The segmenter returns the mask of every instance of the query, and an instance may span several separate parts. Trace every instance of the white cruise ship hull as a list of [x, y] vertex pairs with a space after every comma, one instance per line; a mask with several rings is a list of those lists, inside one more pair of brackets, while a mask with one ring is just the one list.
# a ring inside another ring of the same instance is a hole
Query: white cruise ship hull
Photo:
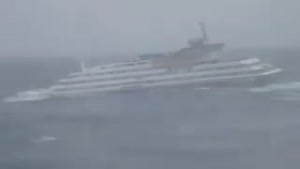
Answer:
[[17, 96], [10, 97], [4, 100], [5, 102], [28, 101], [32, 101], [55, 98], [68, 98], [98, 95], [108, 93], [116, 93], [142, 91], [171, 88], [181, 89], [192, 88], [220, 88], [261, 87], [270, 84], [278, 74], [282, 70], [271, 65], [262, 63], [259, 59], [251, 58], [251, 59], [217, 62], [207, 62], [187, 67], [173, 68], [171, 69], [167, 67], [156, 67], [150, 60], [140, 60], [99, 66], [87, 69], [86, 68], [81, 72], [70, 74], [67, 78], [59, 80], [55, 85], [47, 89], [20, 92]]
[[[61, 80], [62, 84], [49, 88], [51, 97], [72, 97], [98, 95], [100, 93], [120, 92], [137, 91], [161, 88], [171, 88], [194, 87], [207, 87], [211, 88], [216, 87], [247, 87], [260, 86], [273, 79], [273, 76], [281, 72], [281, 69], [276, 68], [271, 65], [262, 64], [259, 59], [253, 58], [255, 59], [248, 59], [235, 61], [196, 65], [190, 70], [178, 71], [174, 72], [166, 69], [153, 69], [146, 67], [149, 72], [144, 71], [144, 74], [135, 71], [133, 75], [129, 73], [123, 72], [107, 78], [103, 78], [107, 75], [92, 77], [93, 80], [89, 82], [90, 79], [84, 77], [84, 73], [79, 73], [69, 79], [65, 79]], [[127, 74], [127, 76], [120, 76], [123, 74]], [[83, 83], [82, 79], [88, 81]]]

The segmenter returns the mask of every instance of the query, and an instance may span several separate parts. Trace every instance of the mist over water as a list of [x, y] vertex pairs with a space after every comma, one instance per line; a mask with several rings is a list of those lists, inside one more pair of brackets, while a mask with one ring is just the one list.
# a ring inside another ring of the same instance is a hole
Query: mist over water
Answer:
[[[285, 70], [274, 84], [284, 86], [277, 90], [257, 93], [248, 91], [232, 90], [169, 90], [159, 91], [155, 90], [144, 93], [113, 94], [92, 98], [51, 100], [35, 102], [1, 103], [0, 125], [1, 125], [0, 168], [73, 168], [131, 168], [176, 168], [214, 168], [218, 169], [263, 168], [292, 168], [299, 165], [298, 154], [300, 153], [298, 132], [300, 126], [299, 119], [299, 102], [282, 99], [282, 91], [291, 93], [299, 89], [287, 87], [289, 85], [299, 83], [300, 79], [297, 75], [300, 70], [297, 65], [299, 52], [290, 53], [276, 50], [267, 52], [253, 51], [245, 54], [261, 53], [264, 59]], [[39, 87], [46, 87], [65, 75], [78, 69], [78, 63], [72, 59], [61, 59], [47, 58], [22, 61], [13, 58], [8, 60], [2, 58], [1, 75], [3, 81], [0, 94], [2, 98], [21, 90], [32, 89]]]
[[25, 1], [15, 0], [3, 0], [0, 5], [0, 11], [1, 27], [0, 56], [71, 56], [75, 57], [92, 56], [107, 57], [111, 55], [138, 54], [152, 52], [165, 52], [177, 49], [184, 45], [187, 39], [201, 36], [197, 22], [206, 22], [210, 41], [225, 41], [229, 48], [254, 47], [299, 47], [299, 22], [297, 18], [300, 6], [298, 1], [292, 0], [283, 1], [279, 0], [187, 0], [183, 1], [175, 0], [154, 0], [150, 1], [130, 0], [123, 1], [117, 0], [110, 1], [54, 0], [50, 1], [30, 0]]
[[83, 169], [87, 168], [116, 169], [279, 169], [299, 168], [300, 164], [299, 108], [300, 94], [300, 72], [299, 63], [300, 25], [299, 21], [300, 1], [292, 0], [161, 0], [144, 1], [140, 0], [111, 0], [107, 1], [85, 0], [1, 0], [0, 5], [0, 100], [23, 91], [49, 87], [67, 75], [80, 69], [79, 61], [85, 60], [88, 66], [114, 62], [147, 53], [173, 52], [185, 46], [188, 39], [201, 37], [198, 22], [206, 22], [209, 42], [226, 42], [224, 58], [241, 58], [257, 57], [284, 70], [274, 83], [263, 87], [242, 90], [233, 88], [227, 89], [217, 89], [203, 88], [184, 90], [154, 90], [138, 93], [109, 94], [91, 98], [55, 99], [30, 102], [0, 103], [0, 169]]

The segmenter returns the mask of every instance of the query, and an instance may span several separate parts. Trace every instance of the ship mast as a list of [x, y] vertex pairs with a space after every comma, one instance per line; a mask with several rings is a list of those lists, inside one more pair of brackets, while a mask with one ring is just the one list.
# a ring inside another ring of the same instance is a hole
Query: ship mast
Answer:
[[81, 67], [81, 71], [84, 72], [86, 71], [86, 67], [84, 62], [82, 60], [80, 63]]
[[205, 43], [208, 43], [208, 37], [207, 36], [205, 23], [201, 22], [199, 23], [202, 33], [203, 39]]

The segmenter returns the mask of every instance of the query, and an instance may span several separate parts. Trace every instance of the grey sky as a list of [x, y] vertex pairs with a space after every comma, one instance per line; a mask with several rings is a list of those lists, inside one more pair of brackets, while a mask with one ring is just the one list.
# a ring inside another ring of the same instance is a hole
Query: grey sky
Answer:
[[298, 16], [300, 3], [296, 0], [0, 0], [0, 56], [14, 55], [35, 56], [67, 56], [96, 55], [153, 52], [164, 52], [182, 47], [188, 39], [200, 35], [197, 21], [205, 21], [207, 24], [209, 36], [212, 41], [224, 41], [228, 43], [228, 48], [262, 46], [285, 46], [289, 45], [300, 46], [300, 26]]

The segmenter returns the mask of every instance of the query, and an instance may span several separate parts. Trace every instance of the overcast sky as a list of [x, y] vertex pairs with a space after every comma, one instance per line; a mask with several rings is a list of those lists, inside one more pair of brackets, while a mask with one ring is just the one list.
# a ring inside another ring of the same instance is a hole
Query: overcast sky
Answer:
[[197, 22], [204, 21], [207, 25], [210, 41], [223, 41], [227, 43], [227, 48], [270, 46], [300, 46], [300, 25], [299, 20], [300, 2], [296, 0], [0, 0], [0, 56], [65, 56], [96, 55], [102, 56], [108, 54], [155, 52], [162, 52], [179, 48], [185, 45], [187, 39], [201, 36]]

